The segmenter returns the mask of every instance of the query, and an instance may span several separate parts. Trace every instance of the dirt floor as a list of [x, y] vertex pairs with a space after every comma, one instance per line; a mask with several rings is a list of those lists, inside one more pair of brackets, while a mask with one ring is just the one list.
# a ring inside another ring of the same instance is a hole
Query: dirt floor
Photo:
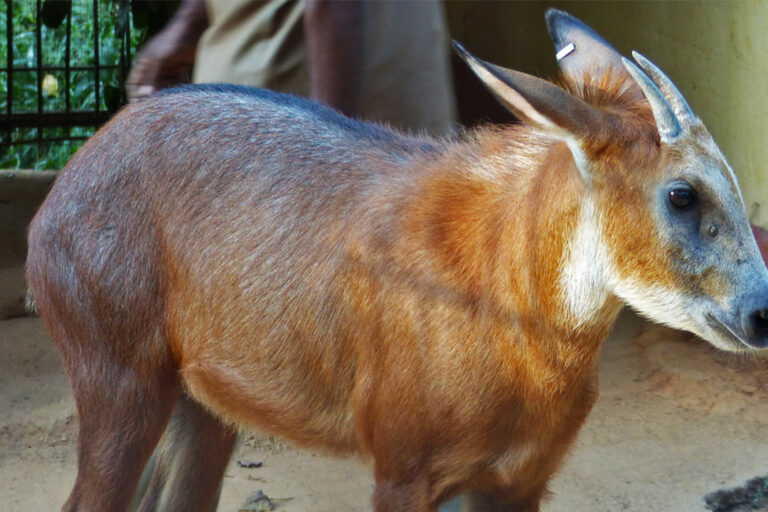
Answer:
[[[718, 489], [743, 485], [748, 479], [768, 473], [768, 367], [764, 361], [738, 359], [720, 354], [688, 335], [649, 325], [632, 315], [622, 315], [618, 328], [601, 353], [601, 396], [565, 466], [553, 482], [553, 496], [543, 509], [550, 512], [597, 511], [650, 511], [681, 512], [705, 510], [703, 496]], [[22, 318], [0, 321], [0, 511], [56, 511], [65, 500], [75, 477], [76, 409], [57, 354], [38, 318]], [[349, 512], [366, 510], [373, 483], [368, 467], [354, 460], [339, 460], [294, 449], [286, 443], [248, 432], [242, 438], [226, 474], [220, 511], [239, 511], [248, 496], [262, 489], [285, 512]], [[238, 468], [237, 460], [263, 462], [260, 468]]]

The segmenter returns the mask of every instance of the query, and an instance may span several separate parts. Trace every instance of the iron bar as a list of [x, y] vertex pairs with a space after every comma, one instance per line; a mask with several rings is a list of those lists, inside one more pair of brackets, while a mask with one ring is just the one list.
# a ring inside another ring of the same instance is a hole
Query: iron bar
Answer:
[[34, 112], [20, 113], [14, 113], [9, 116], [2, 116], [0, 119], [0, 130], [9, 130], [15, 128], [39, 128], [54, 127], [97, 126], [105, 122], [109, 119], [109, 113], [101, 110], [98, 114], [92, 111], [73, 111], [68, 114], [64, 112], [46, 112], [42, 124], [38, 114]]
[[12, 110], [12, 104], [13, 96], [12, 92], [13, 56], [13, 0], [7, 0], [7, 48], [7, 95], [7, 115], [11, 116]]
[[[86, 140], [91, 137], [89, 136], [73, 136], [51, 137], [45, 137], [44, 140], [46, 143], [55, 142], [60, 142], [76, 140]], [[24, 144], [35, 144], [37, 143], [36, 139], [23, 139], [14, 141], [14, 143], [19, 145]]]
[[71, 71], [71, 30], [72, 10], [71, 3], [66, 18], [65, 54], [65, 64], [64, 68], [65, 76], [65, 113], [69, 114], [71, 110], [71, 97], [70, 93], [71, 77], [70, 75]]
[[[42, 32], [42, 24], [40, 23], [42, 8], [41, 0], [36, 0], [36, 48], [37, 76], [37, 111], [39, 123], [42, 123], [43, 107], [43, 93], [42, 86], [43, 76], [42, 67], [43, 63]], [[42, 128], [38, 126], [36, 135], [37, 137], [38, 151], [42, 143]]]
[[94, 47], [95, 83], [94, 93], [95, 91], [95, 106], [96, 114], [98, 115], [100, 108], [100, 83], [101, 79], [100, 68], [99, 41], [98, 7], [98, 0], [93, 0], [93, 13]]
[[[66, 71], [67, 67], [65, 66], [45, 65], [41, 65], [40, 70], [43, 71]], [[71, 66], [68, 68], [72, 71], [93, 71], [93, 66]], [[27, 71], [32, 72], [37, 71], [39, 67], [13, 67], [14, 71], [19, 72], [23, 72]], [[114, 64], [110, 65], [102, 65], [101, 70], [117, 69], [121, 66], [118, 64]], [[0, 67], [0, 72], [7, 71], [9, 68]]]

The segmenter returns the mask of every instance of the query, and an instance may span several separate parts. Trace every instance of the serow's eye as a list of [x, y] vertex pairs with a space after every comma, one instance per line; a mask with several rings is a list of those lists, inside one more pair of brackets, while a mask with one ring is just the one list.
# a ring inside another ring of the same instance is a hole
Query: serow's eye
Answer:
[[680, 186], [669, 191], [669, 199], [671, 204], [678, 209], [684, 209], [688, 208], [696, 202], [696, 193], [694, 189], [690, 187], [686, 187]]

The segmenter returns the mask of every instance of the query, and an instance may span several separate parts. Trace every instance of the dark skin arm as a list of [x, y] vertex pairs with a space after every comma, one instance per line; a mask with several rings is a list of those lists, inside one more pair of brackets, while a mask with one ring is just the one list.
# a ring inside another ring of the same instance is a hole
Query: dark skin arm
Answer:
[[363, 63], [363, 5], [361, 1], [339, 0], [307, 0], [304, 25], [306, 35], [312, 98], [328, 105], [347, 115], [355, 115], [358, 109], [359, 92]]
[[[332, 107], [347, 115], [354, 115], [357, 110], [363, 51], [362, 3], [358, 1], [320, 0], [307, 0], [304, 22], [307, 45], [311, 92], [311, 97]], [[185, 81], [194, 63], [197, 43], [208, 25], [205, 0], [185, 0], [166, 27], [146, 44], [138, 55], [126, 85], [129, 97], [132, 101], [150, 94], [161, 88], [177, 85]]]
[[146, 43], [135, 59], [133, 67], [125, 85], [130, 101], [149, 95], [159, 89], [176, 85], [185, 82], [194, 63], [197, 44], [208, 25], [208, 19], [204, 0], [185, 0], [163, 30]]

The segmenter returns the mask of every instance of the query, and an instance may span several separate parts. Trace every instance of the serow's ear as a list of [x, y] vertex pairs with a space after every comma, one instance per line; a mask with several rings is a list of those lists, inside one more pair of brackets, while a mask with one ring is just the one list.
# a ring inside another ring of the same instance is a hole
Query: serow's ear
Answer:
[[570, 75], [573, 79], [581, 80], [587, 77], [598, 77], [607, 71], [619, 74], [627, 74], [621, 60], [622, 55], [590, 27], [566, 12], [551, 8], [546, 11], [546, 20], [550, 35], [555, 45], [557, 62], [562, 71]]
[[582, 149], [583, 141], [600, 133], [605, 126], [609, 114], [588, 104], [551, 83], [536, 77], [488, 63], [475, 57], [454, 40], [454, 48], [475, 73], [501, 102], [514, 114], [522, 120], [543, 130], [553, 137], [561, 139], [567, 143], [582, 171], [587, 171], [583, 168], [586, 163]]

